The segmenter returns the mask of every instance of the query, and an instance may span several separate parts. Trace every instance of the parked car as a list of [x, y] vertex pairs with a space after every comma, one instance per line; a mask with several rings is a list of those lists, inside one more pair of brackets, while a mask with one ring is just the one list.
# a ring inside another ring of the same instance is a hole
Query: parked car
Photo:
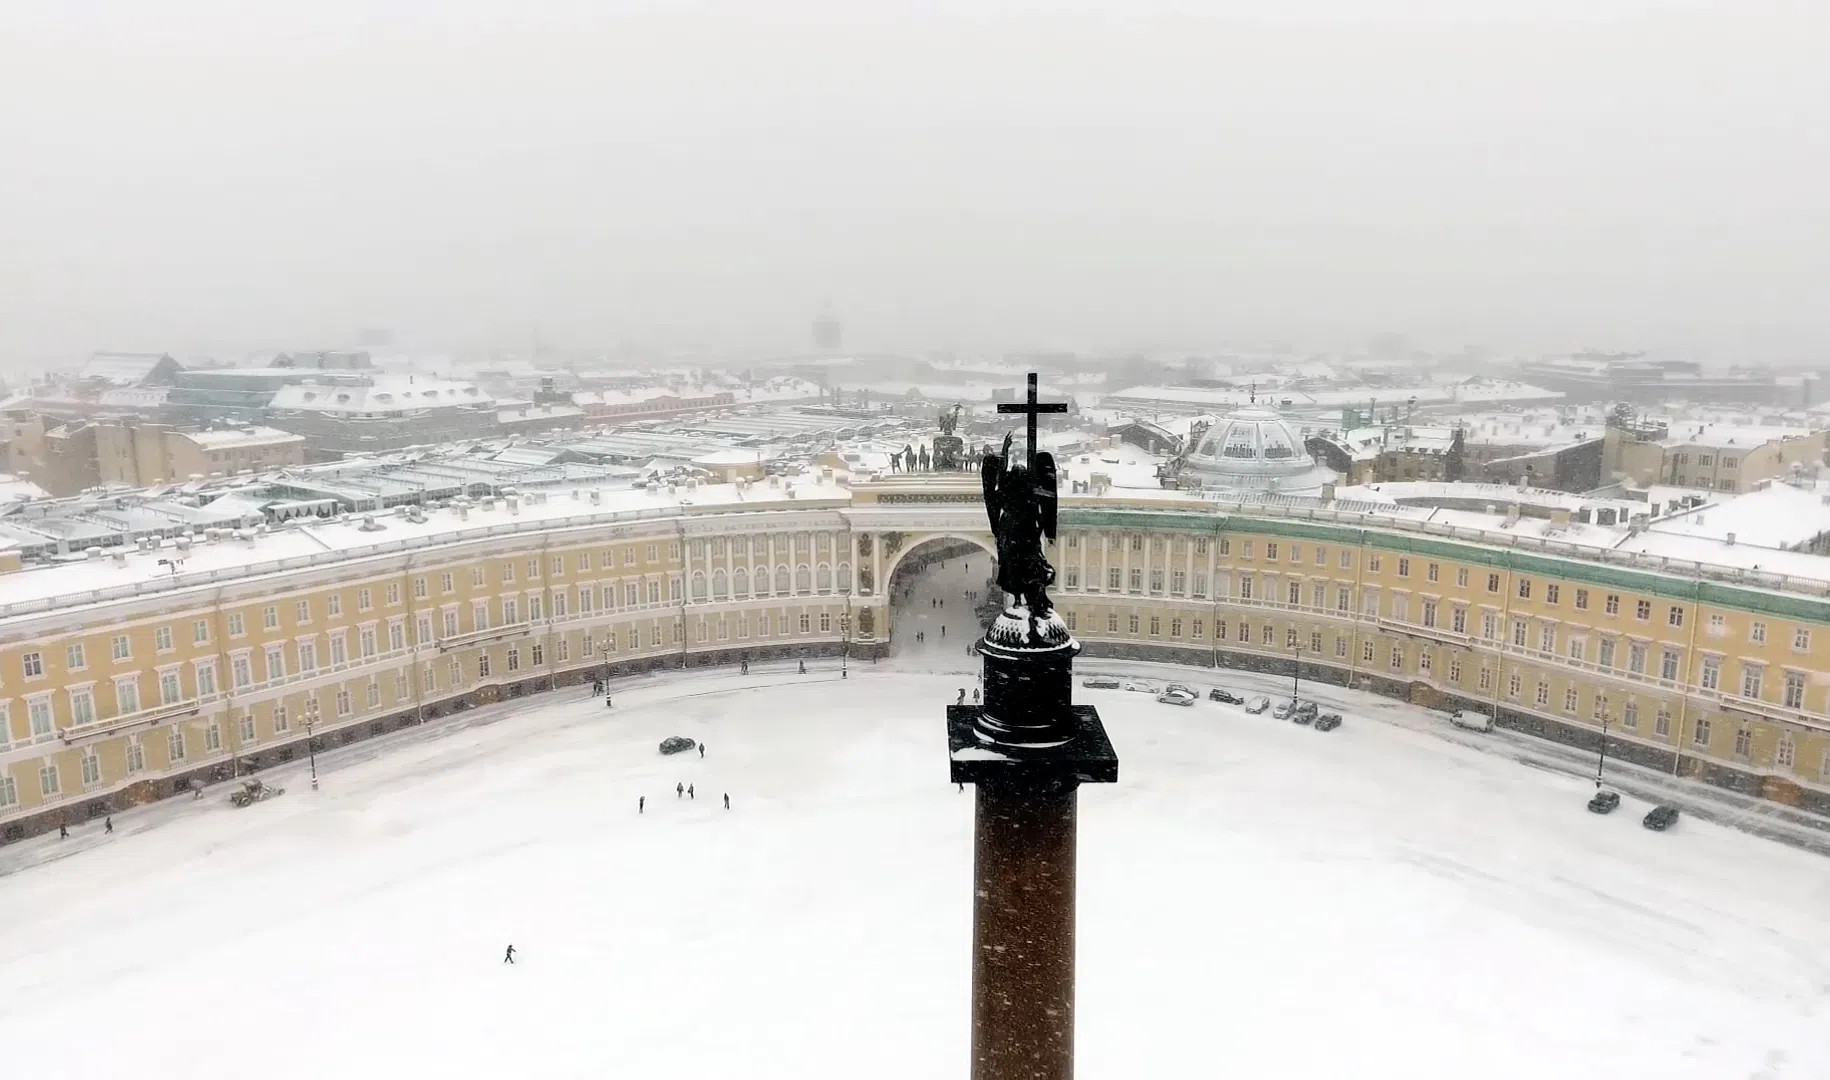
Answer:
[[1199, 691], [1193, 688], [1183, 684], [1169, 683], [1164, 688], [1164, 692], [1181, 692], [1197, 698], [1199, 697]]
[[1450, 722], [1456, 726], [1470, 730], [1486, 732], [1491, 731], [1494, 725], [1492, 716], [1488, 714], [1474, 710], [1458, 710], [1449, 713]]
[[1159, 702], [1183, 706], [1193, 706], [1197, 699], [1195, 695], [1180, 689], [1169, 689], [1157, 696], [1155, 700]]
[[1304, 725], [1310, 724], [1317, 718], [1318, 714], [1312, 703], [1301, 703], [1290, 713], [1290, 719], [1297, 724]]
[[1221, 688], [1214, 688], [1209, 693], [1209, 699], [1213, 701], [1227, 704], [1240, 705], [1245, 703], [1243, 698], [1231, 692]]
[[1248, 713], [1259, 714], [1264, 712], [1271, 707], [1270, 698], [1260, 695], [1252, 698], [1246, 703], [1245, 708]]
[[1142, 680], [1127, 680], [1124, 688], [1128, 691], [1142, 692], [1154, 695], [1162, 692], [1160, 687], [1150, 682]]
[[1320, 731], [1328, 731], [1340, 727], [1343, 719], [1339, 713], [1320, 714], [1314, 721], [1314, 729]]
[[691, 750], [697, 745], [693, 739], [681, 736], [671, 736], [661, 741], [659, 745], [659, 751], [666, 756]]
[[1645, 828], [1657, 831], [1664, 831], [1676, 822], [1680, 814], [1676, 807], [1661, 805], [1656, 807], [1645, 816], [1642, 823]]
[[1087, 688], [1108, 689], [1118, 689], [1123, 685], [1118, 678], [1109, 676], [1092, 676], [1083, 680], [1083, 687]]
[[1598, 790], [1587, 803], [1587, 808], [1591, 813], [1606, 814], [1610, 813], [1620, 805], [1620, 795], [1616, 792], [1604, 790]]

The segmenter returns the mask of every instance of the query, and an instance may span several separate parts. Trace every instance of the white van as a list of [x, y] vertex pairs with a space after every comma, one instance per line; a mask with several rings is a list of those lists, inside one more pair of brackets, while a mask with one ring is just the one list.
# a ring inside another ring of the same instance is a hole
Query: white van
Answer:
[[1450, 722], [1459, 727], [1470, 730], [1486, 732], [1493, 729], [1493, 719], [1489, 714], [1472, 710], [1455, 710], [1449, 713]]

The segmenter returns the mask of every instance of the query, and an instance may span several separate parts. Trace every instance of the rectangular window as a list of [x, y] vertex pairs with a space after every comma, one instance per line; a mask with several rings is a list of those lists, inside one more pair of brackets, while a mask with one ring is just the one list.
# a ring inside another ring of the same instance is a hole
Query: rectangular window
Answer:
[[1272, 646], [1274, 639], [1274, 628], [1268, 624], [1261, 627], [1261, 643], [1266, 646]]
[[252, 683], [250, 657], [245, 654], [239, 654], [231, 657], [232, 686], [236, 689], [242, 689], [247, 687]]
[[1153, 594], [1159, 594], [1163, 591], [1164, 575], [1162, 569], [1152, 569], [1149, 574], [1150, 590]]
[[227, 627], [230, 637], [242, 637], [245, 633], [244, 616], [240, 613], [230, 613], [227, 618]]
[[1693, 732], [1692, 740], [1695, 746], [1707, 747], [1710, 741], [1711, 723], [1709, 717], [1698, 717]]
[[491, 662], [489, 654], [487, 651], [478, 654], [478, 678], [489, 678], [491, 671]]
[[1781, 732], [1776, 748], [1775, 755], [1775, 764], [1782, 768], [1790, 769], [1794, 767], [1795, 761], [1795, 745], [1792, 732]]
[[164, 671], [159, 674], [160, 696], [162, 704], [171, 704], [182, 700], [182, 692], [180, 676], [177, 671]]
[[1171, 576], [1171, 590], [1173, 594], [1179, 596], [1185, 594], [1186, 578], [1186, 572], [1181, 570], [1175, 570]]
[[131, 677], [115, 681], [115, 688], [117, 703], [117, 712], [123, 715], [139, 711], [140, 705], [137, 680]]
[[1743, 677], [1741, 687], [1741, 696], [1746, 698], [1757, 699], [1762, 696], [1764, 673], [1764, 668], [1759, 665], [1751, 663], [1743, 663]]
[[799, 616], [799, 632], [803, 634], [807, 634], [811, 632], [811, 619], [809, 613], [801, 613]]
[[41, 790], [44, 796], [53, 796], [60, 793], [60, 776], [56, 764], [52, 763], [41, 767], [39, 771], [39, 778]]
[[1514, 672], [1509, 675], [1508, 690], [1508, 696], [1515, 700], [1519, 697], [1521, 690], [1521, 677], [1518, 672]]
[[48, 697], [40, 696], [28, 700], [28, 712], [30, 732], [34, 739], [40, 739], [52, 736], [54, 727], [53, 711]]
[[1392, 670], [1401, 670], [1403, 666], [1403, 651], [1401, 646], [1393, 645], [1390, 652], [1389, 665]]
[[1467, 609], [1463, 607], [1457, 606], [1452, 609], [1451, 622], [1451, 629], [1454, 633], [1463, 634], [1467, 633], [1466, 626]]
[[1783, 703], [1785, 707], [1793, 709], [1803, 709], [1806, 683], [1806, 677], [1803, 673], [1789, 671], [1784, 674]]
[[1343, 549], [1339, 552], [1338, 565], [1340, 569], [1352, 569], [1353, 565], [1353, 554], [1351, 550], [1347, 549]]
[[1192, 637], [1197, 640], [1203, 639], [1204, 635], [1204, 623], [1202, 619], [1197, 618], [1192, 620]]
[[1586, 610], [1589, 605], [1589, 594], [1587, 588], [1576, 588], [1574, 596], [1574, 607], [1578, 610]]
[[1517, 594], [1520, 599], [1529, 599], [1532, 591], [1532, 583], [1531, 579], [1522, 577], [1517, 580]]
[[256, 738], [255, 719], [251, 714], [244, 714], [240, 721], [240, 738], [243, 743], [253, 743]]
[[1439, 581], [1439, 564], [1433, 562], [1426, 564], [1426, 579], [1428, 582], [1435, 583]]
[[506, 669], [510, 672], [514, 672], [520, 670], [520, 651], [518, 646], [512, 645], [507, 649], [506, 658]]
[[342, 615], [341, 600], [341, 595], [334, 593], [327, 597], [327, 612], [330, 617], [338, 617]]
[[263, 629], [273, 629], [278, 627], [279, 623], [277, 612], [277, 607], [273, 605], [267, 605], [263, 610]]
[[1720, 686], [1721, 658], [1714, 656], [1706, 656], [1703, 660], [1700, 677], [1701, 688], [1708, 690], [1718, 690]]
[[[340, 717], [349, 717], [353, 712], [352, 697], [348, 690], [340, 689], [335, 693], [335, 704], [336, 714]], [[485, 656], [483, 666], [487, 667], [487, 657]]]
[[1555, 652], [1555, 627], [1551, 625], [1543, 625], [1540, 629], [1539, 651], [1548, 654]]
[[1193, 591], [1192, 595], [1198, 598], [1206, 598], [1208, 594], [1208, 576], [1206, 571], [1198, 570], [1194, 572], [1193, 583]]
[[175, 727], [168, 733], [168, 757], [174, 763], [183, 762], [186, 757], [186, 744], [184, 734], [181, 728]]
[[819, 618], [819, 628], [821, 633], [830, 633], [832, 628], [831, 617], [830, 612], [821, 611]]
[[1361, 658], [1363, 663], [1371, 663], [1374, 659], [1375, 647], [1374, 642], [1369, 640], [1363, 643], [1362, 654]]
[[1793, 650], [1806, 653], [1810, 648], [1810, 630], [1802, 628], [1797, 628], [1794, 633]]
[[131, 659], [131, 647], [130, 640], [127, 635], [115, 635], [111, 640], [111, 649], [112, 659], [117, 662]]
[[1764, 622], [1756, 621], [1750, 624], [1750, 641], [1757, 644], [1764, 644], [1767, 639], [1767, 627]]
[[1501, 579], [1499, 573], [1491, 573], [1488, 575], [1487, 590], [1490, 593], [1497, 594], [1500, 590]]
[[66, 669], [72, 671], [79, 671], [86, 668], [86, 658], [85, 647], [81, 642], [67, 646], [66, 653]]
[[[77, 725], [86, 724], [95, 721], [95, 713], [92, 695], [88, 689], [71, 690], [71, 709], [73, 723]], [[0, 744], [4, 743], [7, 737], [4, 733], [0, 733]]]
[[1348, 650], [1348, 639], [1346, 635], [1337, 635], [1335, 641], [1335, 654], [1337, 658], [1346, 658]]
[[1651, 603], [1647, 600], [1636, 601], [1635, 616], [1638, 621], [1649, 621], [1651, 614]]
[[1451, 683], [1459, 684], [1462, 672], [1460, 661], [1458, 657], [1451, 656], [1448, 667], [1448, 676]]
[[1077, 629], [1077, 617], [1075, 612], [1070, 611], [1065, 613], [1065, 619], [1067, 626], [1070, 631]]
[[418, 576], [413, 581], [413, 595], [415, 599], [425, 599], [428, 594], [427, 579], [423, 576]]
[[1128, 573], [1128, 588], [1130, 592], [1136, 593], [1141, 591], [1142, 585], [1142, 572], [1140, 568], [1131, 568]]
[[1351, 602], [1351, 592], [1349, 586], [1341, 585], [1336, 588], [1336, 601], [1335, 606], [1337, 611], [1345, 612], [1349, 610]]
[[1069, 590], [1078, 589], [1079, 585], [1079, 572], [1077, 566], [1070, 566], [1065, 569], [1064, 575], [1065, 583], [1064, 587]]
[[1422, 602], [1421, 617], [1423, 626], [1434, 628], [1437, 624], [1437, 603], [1433, 600], [1427, 599]]
[[1407, 557], [1399, 557], [1397, 561], [1397, 576], [1407, 578], [1410, 576], [1410, 559]]
[[448, 572], [441, 573], [441, 589], [443, 593], [450, 593], [454, 591], [454, 578], [452, 573]]
[[289, 729], [289, 714], [286, 706], [282, 703], [275, 703], [272, 712], [272, 727], [275, 733], [286, 733]]
[[1140, 616], [1133, 614], [1128, 617], [1128, 622], [1127, 626], [1129, 635], [1138, 635], [1140, 626]]
[[342, 630], [330, 635], [330, 660], [333, 667], [344, 665], [347, 661], [346, 639]]
[[1292, 581], [1287, 583], [1287, 602], [1292, 606], [1300, 606], [1301, 602], [1301, 582]]
[[[1536, 704], [1541, 707], [1548, 706], [1549, 700], [1549, 684], [1539, 679], [1536, 685]], [[1566, 709], [1573, 708], [1574, 691], [1571, 690]]]
[[1161, 623], [1160, 622], [1160, 617], [1152, 615], [1149, 621], [1149, 632], [1150, 636], [1160, 636]]
[[170, 626], [160, 626], [155, 631], [155, 647], [158, 652], [170, 652], [174, 647], [172, 630]]
[[1492, 683], [1492, 672], [1490, 668], [1482, 667], [1479, 672], [1478, 683], [1479, 689], [1484, 692], [1490, 690]]
[[1629, 730], [1637, 730], [1638, 724], [1638, 707], [1636, 701], [1629, 699], [1623, 706], [1622, 719], [1623, 727]]
[[1628, 666], [1629, 671], [1636, 674], [1644, 674], [1646, 667], [1647, 647], [1644, 643], [1634, 642], [1629, 645]]
[[209, 621], [200, 619], [194, 622], [193, 631], [193, 642], [199, 644], [210, 641]]
[[1617, 616], [1619, 612], [1620, 602], [1620, 596], [1617, 594], [1606, 594], [1604, 602], [1604, 611], [1609, 617]]
[[1512, 629], [1512, 644], [1519, 647], [1526, 647], [1528, 623], [1523, 619], [1514, 619]]
[[1684, 623], [1684, 607], [1677, 605], [1671, 605], [1668, 610], [1668, 625], [1674, 627], [1681, 627]]
[[1665, 681], [1673, 681], [1678, 677], [1679, 657], [1677, 650], [1668, 648], [1661, 651], [1660, 678]]
[[1469, 572], [1467, 568], [1463, 567], [1458, 567], [1456, 571], [1456, 585], [1460, 588], [1467, 588], [1469, 584]]
[[1584, 659], [1585, 653], [1585, 639], [1573, 637], [1568, 640], [1567, 655], [1573, 661], [1580, 661]]
[[1106, 622], [1107, 622], [1106, 628], [1108, 633], [1116, 633], [1118, 629], [1117, 615], [1114, 613], [1108, 613]]
[[1547, 583], [1545, 594], [1545, 604], [1553, 606], [1558, 605], [1560, 598], [1560, 585], [1556, 583]]
[[1369, 555], [1367, 568], [1369, 573], [1380, 573], [1382, 568], [1382, 555], [1376, 553]]
[[1612, 638], [1605, 637], [1600, 640], [1598, 648], [1598, 665], [1603, 668], [1613, 668], [1615, 659], [1616, 643]]
[[219, 725], [211, 722], [206, 729], [206, 742], [205, 747], [207, 753], [219, 752], [222, 748], [221, 730]]
[[1286, 628], [1286, 634], [1285, 647], [1291, 649], [1297, 648], [1298, 642], [1298, 632], [1295, 627]]

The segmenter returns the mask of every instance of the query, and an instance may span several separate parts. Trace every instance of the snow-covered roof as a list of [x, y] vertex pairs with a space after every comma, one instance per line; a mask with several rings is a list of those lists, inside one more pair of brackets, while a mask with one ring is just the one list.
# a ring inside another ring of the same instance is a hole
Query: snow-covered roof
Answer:
[[164, 353], [97, 352], [92, 354], [80, 370], [77, 377], [83, 380], [95, 380], [118, 386], [130, 386], [138, 383], [150, 375], [161, 362], [170, 358]]
[[481, 407], [494, 405], [494, 399], [473, 384], [434, 379], [380, 379], [366, 385], [324, 384], [312, 382], [281, 387], [276, 393], [271, 404], [272, 409], [326, 413], [376, 415], [448, 407]]
[[1660, 442], [1664, 447], [1689, 447], [1698, 446], [1724, 450], [1737, 449], [1753, 449], [1774, 441], [1805, 438], [1815, 435], [1822, 441], [1824, 432], [1813, 432], [1810, 428], [1780, 425], [1735, 424], [1720, 423], [1692, 424], [1676, 421], [1671, 423], [1669, 436]]
[[275, 428], [262, 426], [252, 426], [245, 428], [220, 428], [206, 431], [180, 432], [176, 434], [206, 449], [216, 450], [244, 446], [279, 445], [304, 442], [303, 436]]
[[1812, 486], [1796, 487], [1783, 483], [1774, 483], [1762, 489], [1739, 494], [1711, 493], [1702, 505], [1656, 520], [1649, 530], [1666, 535], [1725, 541], [1732, 535], [1737, 544], [1789, 549], [1830, 531], [1830, 490], [1819, 490]]

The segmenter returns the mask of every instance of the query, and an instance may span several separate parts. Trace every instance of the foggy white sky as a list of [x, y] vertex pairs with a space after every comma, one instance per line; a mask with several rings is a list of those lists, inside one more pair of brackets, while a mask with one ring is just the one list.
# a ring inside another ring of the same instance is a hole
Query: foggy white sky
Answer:
[[537, 325], [551, 341], [803, 348], [808, 320], [830, 296], [859, 348], [1183, 347], [1270, 336], [1312, 345], [1397, 328], [1433, 345], [1689, 347], [1723, 358], [1830, 358], [1830, 3], [1513, 0], [939, 3], [577, 4], [478, 0], [224, 4], [73, 1], [0, 7], [0, 358], [123, 347], [198, 349], [339, 344], [359, 325], [391, 325], [421, 341], [507, 343]]

